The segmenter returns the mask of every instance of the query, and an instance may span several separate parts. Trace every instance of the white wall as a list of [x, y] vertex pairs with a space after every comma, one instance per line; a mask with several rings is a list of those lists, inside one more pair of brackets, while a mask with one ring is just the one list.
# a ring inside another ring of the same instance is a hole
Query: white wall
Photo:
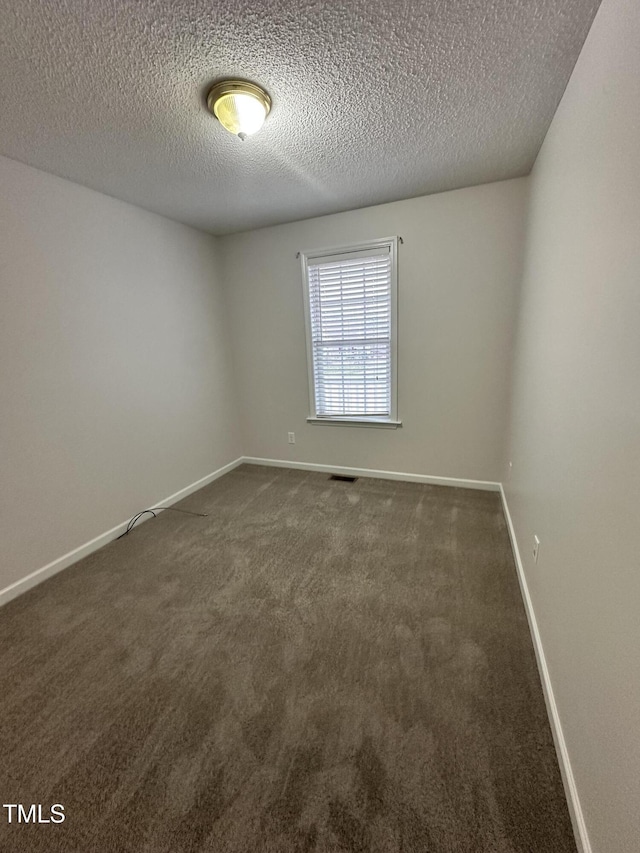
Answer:
[[9, 160], [0, 158], [0, 580], [3, 588], [130, 517], [134, 512], [175, 492], [236, 458], [240, 453], [215, 238]]
[[[594, 853], [636, 853], [640, 848], [640, 4], [635, 0], [604, 0], [533, 171], [529, 237], [520, 318], [509, 453], [514, 465], [507, 493], [587, 826]], [[539, 564], [533, 565], [531, 548], [534, 532], [541, 538]]]
[[[517, 179], [229, 236], [221, 239], [245, 452], [249, 456], [483, 480], [499, 480], [506, 416], [514, 314], [521, 271], [528, 180]], [[328, 247], [399, 234], [405, 241], [399, 252], [399, 415], [405, 426], [397, 430], [306, 424], [309, 402], [300, 262], [296, 257], [297, 251]], [[287, 445], [287, 431], [296, 432], [296, 445]]]

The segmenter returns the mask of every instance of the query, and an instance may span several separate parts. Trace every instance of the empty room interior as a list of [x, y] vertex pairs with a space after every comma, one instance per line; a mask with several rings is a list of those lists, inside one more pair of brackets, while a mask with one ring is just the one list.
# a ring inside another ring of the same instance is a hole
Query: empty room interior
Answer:
[[640, 6], [637, 0], [254, 0], [18, 0], [0, 0], [0, 478], [0, 852], [20, 853], [638, 853], [640, 842]]

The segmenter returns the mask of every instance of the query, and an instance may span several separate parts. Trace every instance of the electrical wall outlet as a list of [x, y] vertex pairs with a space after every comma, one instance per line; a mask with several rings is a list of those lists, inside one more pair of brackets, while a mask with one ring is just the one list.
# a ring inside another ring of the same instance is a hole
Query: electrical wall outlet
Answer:
[[540, 541], [536, 534], [535, 536], [534, 534], [533, 557], [536, 564], [538, 561]]
[[288, 443], [291, 444], [295, 444], [295, 433], [293, 432], [288, 432]]

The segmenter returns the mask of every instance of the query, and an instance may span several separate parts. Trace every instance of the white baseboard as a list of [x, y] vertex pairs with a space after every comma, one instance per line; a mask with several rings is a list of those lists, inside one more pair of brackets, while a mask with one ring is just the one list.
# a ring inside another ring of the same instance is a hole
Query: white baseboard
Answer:
[[[484, 481], [468, 480], [367, 469], [353, 468], [250, 457], [241, 457], [200, 479], [170, 496], [157, 501], [154, 505], [171, 505], [200, 489], [244, 463], [337, 473], [350, 476], [375, 477], [386, 479], [407, 481], [497, 491], [500, 487], [499, 483]], [[114, 527], [6, 587], [0, 591], [0, 607], [14, 598], [104, 546], [125, 531], [129, 518]], [[151, 516], [140, 518], [140, 523], [148, 520]]]
[[[6, 587], [0, 591], [0, 607], [14, 598], [85, 557], [107, 544], [125, 531], [130, 519], [127, 519], [109, 530]], [[222, 476], [241, 464], [243, 459], [239, 458], [167, 497], [150, 504], [150, 506], [168, 506], [174, 504]], [[143, 516], [138, 524], [148, 520], [152, 516]]]
[[500, 491], [500, 483], [490, 481], [463, 479], [363, 468], [358, 468], [312, 463], [301, 462], [290, 460], [280, 460], [246, 456], [242, 458], [242, 463], [332, 473], [348, 476], [368, 477], [392, 480], [413, 482], [470, 489], [496, 491]]
[[592, 853], [591, 846], [563, 732], [544, 651], [518, 545], [503, 486], [499, 485], [504, 512], [515, 560], [516, 568], [542, 684], [546, 705], [573, 828], [575, 838], [579, 853]]

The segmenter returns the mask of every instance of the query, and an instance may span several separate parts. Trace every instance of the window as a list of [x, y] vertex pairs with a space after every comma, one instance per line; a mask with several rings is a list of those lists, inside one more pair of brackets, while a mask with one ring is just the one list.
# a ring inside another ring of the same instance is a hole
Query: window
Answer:
[[397, 270], [397, 237], [337, 249], [301, 253], [302, 259], [311, 409], [309, 422], [394, 427], [401, 425], [397, 419], [397, 360], [396, 356]]

